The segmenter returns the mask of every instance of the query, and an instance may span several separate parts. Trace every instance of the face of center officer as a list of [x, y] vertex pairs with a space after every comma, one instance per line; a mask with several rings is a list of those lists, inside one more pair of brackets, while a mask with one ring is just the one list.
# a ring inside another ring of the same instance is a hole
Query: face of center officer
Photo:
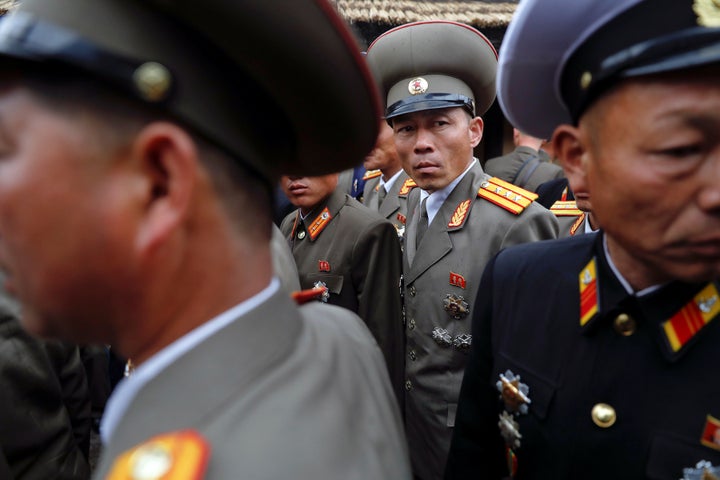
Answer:
[[399, 164], [399, 160], [394, 141], [394, 133], [392, 128], [384, 120], [381, 121], [380, 132], [373, 150], [366, 156], [363, 165], [366, 170], [387, 169]]
[[592, 200], [593, 212], [608, 234], [608, 244], [611, 256], [628, 267], [624, 270], [636, 279], [635, 288], [641, 288], [674, 278], [690, 281], [706, 281], [720, 276], [720, 69], [705, 70], [640, 79], [628, 80], [589, 110], [580, 124], [582, 142], [590, 146], [582, 159]]
[[106, 145], [102, 148], [90, 119], [80, 115], [62, 115], [47, 107], [26, 90], [18, 87], [4, 87], [0, 92], [0, 266], [7, 274], [6, 289], [23, 304], [23, 325], [36, 335], [78, 339], [107, 338], [97, 332], [105, 318], [99, 318], [96, 312], [112, 310], [112, 298], [117, 298], [122, 291], [119, 287], [125, 279], [123, 273], [132, 267], [123, 246], [127, 247], [126, 218], [113, 214], [113, 206], [119, 206], [122, 197], [119, 180], [126, 174], [112, 159], [113, 151]]
[[482, 137], [483, 123], [479, 117], [471, 118], [461, 107], [453, 107], [415, 112], [397, 117], [392, 120], [395, 134], [395, 145], [405, 171], [413, 178], [420, 188], [431, 193], [446, 187], [466, 169], [472, 160], [473, 148], [478, 145]]
[[338, 178], [338, 173], [321, 176], [311, 177], [283, 176], [281, 179], [281, 185], [283, 190], [291, 203], [300, 209], [302, 214], [306, 215], [312, 211], [314, 207], [320, 203], [332, 194], [337, 186]]

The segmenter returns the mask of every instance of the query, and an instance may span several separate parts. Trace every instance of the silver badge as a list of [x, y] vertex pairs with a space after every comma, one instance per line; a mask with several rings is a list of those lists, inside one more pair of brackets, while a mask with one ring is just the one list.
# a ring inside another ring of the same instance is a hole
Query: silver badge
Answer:
[[528, 411], [528, 406], [531, 402], [529, 395], [529, 387], [525, 384], [521, 383], [519, 375], [514, 375], [509, 369], [503, 374], [498, 375], [500, 379], [496, 384], [497, 389], [500, 393], [507, 411], [514, 414], [526, 414]]
[[461, 334], [456, 336], [453, 342], [455, 348], [461, 351], [467, 351], [470, 349], [472, 341], [472, 336], [469, 334]]
[[330, 297], [329, 290], [324, 282], [320, 281], [318, 281], [312, 286], [315, 288], [324, 288], [325, 290], [320, 296], [320, 301], [324, 303], [327, 303]]
[[519, 425], [515, 420], [513, 416], [504, 410], [499, 416], [498, 426], [502, 437], [505, 441], [506, 445], [512, 448], [519, 448], [521, 444], [520, 440], [522, 436], [519, 431]]
[[443, 300], [443, 305], [449, 316], [455, 320], [459, 320], [466, 317], [469, 313], [469, 307], [468, 302], [464, 301], [464, 297], [453, 294], [447, 294]]
[[433, 340], [439, 345], [443, 347], [449, 347], [453, 345], [453, 341], [452, 337], [447, 330], [436, 326], [432, 333]]
[[713, 466], [709, 461], [702, 460], [696, 464], [696, 468], [683, 468], [683, 478], [680, 480], [716, 480], [720, 479], [720, 466]]

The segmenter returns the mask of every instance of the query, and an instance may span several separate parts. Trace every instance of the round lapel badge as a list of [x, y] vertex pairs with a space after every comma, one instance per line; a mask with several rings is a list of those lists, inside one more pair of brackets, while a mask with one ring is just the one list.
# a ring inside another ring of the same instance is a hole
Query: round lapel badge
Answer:
[[426, 92], [429, 86], [427, 80], [421, 77], [418, 77], [411, 80], [408, 85], [408, 90], [411, 95], [417, 95], [422, 94]]

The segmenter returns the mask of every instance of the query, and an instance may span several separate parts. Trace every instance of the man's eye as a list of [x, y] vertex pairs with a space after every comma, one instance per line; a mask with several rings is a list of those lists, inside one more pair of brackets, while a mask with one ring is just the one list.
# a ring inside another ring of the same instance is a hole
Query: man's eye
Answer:
[[412, 127], [408, 125], [404, 126], [400, 126], [396, 127], [396, 133], [406, 133], [412, 131]]

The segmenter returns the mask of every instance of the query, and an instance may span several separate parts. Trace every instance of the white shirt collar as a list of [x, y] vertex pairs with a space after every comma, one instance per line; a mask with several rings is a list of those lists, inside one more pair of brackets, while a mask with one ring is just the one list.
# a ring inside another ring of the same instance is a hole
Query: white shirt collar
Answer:
[[424, 190], [421, 190], [421, 201], [427, 198], [425, 207], [428, 214], [428, 225], [430, 225], [444, 202], [468, 172], [475, 164], [477, 160], [473, 158], [464, 172], [463, 172], [454, 180], [451, 183], [441, 190], [436, 191], [430, 194]]
[[131, 376], [122, 380], [117, 386], [109, 400], [102, 418], [100, 432], [103, 443], [107, 444], [113, 433], [132, 402], [141, 389], [177, 359], [201, 343], [209, 337], [235, 320], [256, 308], [279, 290], [280, 286], [279, 280], [275, 277], [266, 288], [257, 294], [208, 321], [189, 332], [161, 350], [137, 367]]
[[400, 176], [403, 171], [401, 168], [396, 174], [394, 174], [386, 183], [383, 179], [381, 175], [380, 180], [380, 184], [384, 189], [385, 187], [386, 194], [391, 189], [393, 185]]
[[586, 213], [584, 224], [584, 233], [587, 234], [597, 231], [597, 229], [593, 229], [590, 223], [589, 217], [589, 213]]
[[607, 236], [603, 234], [603, 245], [604, 253], [610, 268], [613, 273], [629, 295], [633, 295], [639, 297], [652, 293], [662, 287], [664, 285], [654, 285], [636, 292], [625, 278], [619, 271], [612, 261], [607, 245]]

